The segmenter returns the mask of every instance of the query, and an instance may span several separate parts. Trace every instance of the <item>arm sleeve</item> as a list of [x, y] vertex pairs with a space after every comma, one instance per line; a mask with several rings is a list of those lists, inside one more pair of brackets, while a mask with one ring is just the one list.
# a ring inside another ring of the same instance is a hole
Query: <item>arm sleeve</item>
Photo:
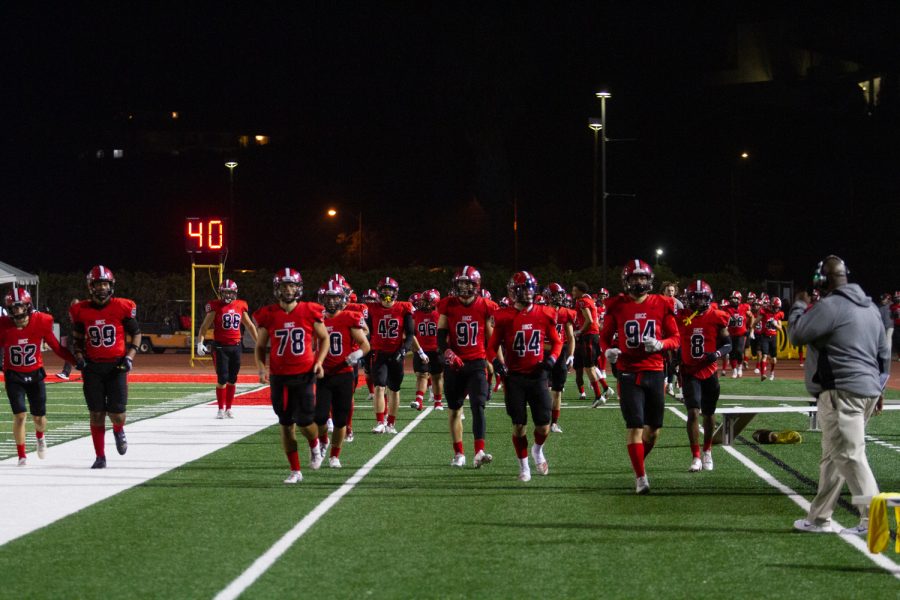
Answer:
[[122, 324], [123, 324], [124, 331], [133, 337], [134, 336], [141, 333], [139, 324], [135, 318], [130, 317], [123, 320]]
[[502, 321], [496, 321], [493, 328], [492, 334], [487, 343], [486, 352], [486, 359], [490, 364], [497, 356], [497, 350], [502, 341]]
[[411, 313], [406, 313], [404, 317], [403, 326], [405, 337], [403, 344], [404, 350], [408, 352], [412, 346], [412, 345], [415, 340], [415, 326], [413, 317]]
[[[447, 350], [448, 346], [448, 337], [449, 333], [448, 329], [444, 328], [437, 329], [437, 343], [439, 352], [443, 353]], [[496, 326], [494, 331], [496, 334]]]
[[563, 344], [562, 340], [559, 336], [553, 323], [551, 322], [548, 327], [548, 340], [552, 345], [550, 353], [554, 360], [558, 359], [561, 353]]

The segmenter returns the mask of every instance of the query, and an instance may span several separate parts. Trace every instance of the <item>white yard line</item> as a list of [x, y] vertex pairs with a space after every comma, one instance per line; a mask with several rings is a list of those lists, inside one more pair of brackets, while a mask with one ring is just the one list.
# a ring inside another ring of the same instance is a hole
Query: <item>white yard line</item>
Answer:
[[[729, 446], [720, 446], [720, 448], [735, 458], [764, 481], [785, 495], [801, 508], [807, 514], [811, 503], [791, 488], [785, 485], [772, 475], [733, 447]], [[865, 538], [849, 534], [837, 536], [860, 552], [877, 565], [892, 574], [896, 579], [900, 579], [900, 566], [883, 554], [873, 554], [869, 552]], [[667, 408], [683, 420], [687, 422], [687, 415], [672, 406]], [[832, 528], [839, 531], [845, 527], [836, 521], [832, 520]], [[810, 534], [798, 533], [798, 535], [828, 535], [826, 534]]]
[[27, 467], [18, 467], [16, 457], [0, 461], [0, 506], [23, 508], [0, 511], [0, 545], [32, 532], [98, 502], [227, 446], [277, 423], [277, 419], [269, 406], [234, 406], [235, 419], [215, 420], [215, 405], [203, 404], [125, 425], [129, 446], [126, 456], [118, 456], [110, 429], [106, 435], [107, 469], [90, 470], [95, 457], [90, 435], [57, 445], [49, 444], [46, 460], [39, 460], [35, 452], [29, 453]]
[[342, 498], [351, 491], [366, 476], [414, 429], [432, 412], [433, 407], [428, 407], [411, 422], [336, 490], [320, 503], [237, 578], [215, 596], [215, 600], [228, 600], [237, 598], [271, 567], [281, 556]]

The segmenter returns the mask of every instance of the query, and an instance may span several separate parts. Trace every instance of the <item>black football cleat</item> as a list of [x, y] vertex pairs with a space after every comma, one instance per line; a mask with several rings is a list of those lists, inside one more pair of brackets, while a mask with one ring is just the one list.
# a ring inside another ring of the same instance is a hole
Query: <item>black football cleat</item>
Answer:
[[126, 454], [128, 447], [127, 441], [124, 430], [117, 432], [113, 432], [116, 448], [119, 454], [122, 455]]
[[103, 469], [107, 467], [105, 455], [104, 457], [97, 457], [95, 461], [91, 467], [91, 469]]

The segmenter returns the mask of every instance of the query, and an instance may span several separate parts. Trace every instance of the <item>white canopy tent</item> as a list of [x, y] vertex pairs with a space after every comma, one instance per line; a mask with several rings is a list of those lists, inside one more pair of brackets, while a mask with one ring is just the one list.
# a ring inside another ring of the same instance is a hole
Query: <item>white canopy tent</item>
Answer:
[[35, 286], [34, 301], [34, 305], [36, 308], [40, 306], [39, 301], [39, 276], [29, 273], [0, 261], [0, 284], [19, 284]]

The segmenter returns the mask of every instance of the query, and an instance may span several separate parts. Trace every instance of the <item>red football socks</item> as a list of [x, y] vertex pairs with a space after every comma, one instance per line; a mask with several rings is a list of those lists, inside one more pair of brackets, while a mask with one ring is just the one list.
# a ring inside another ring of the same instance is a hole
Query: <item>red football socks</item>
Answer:
[[706, 453], [707, 452], [711, 451], [712, 445], [712, 441], [711, 439], [708, 441], [704, 441], [703, 449]]
[[368, 379], [367, 380], [367, 386], [369, 393], [370, 394], [374, 394], [374, 385], [372, 381]]
[[463, 443], [464, 442], [460, 441], [458, 442], [453, 442], [453, 447], [455, 455], [456, 454], [464, 454]]
[[555, 424], [556, 423], [558, 422], [560, 411], [559, 409], [553, 409], [551, 412], [551, 422]]
[[287, 452], [286, 454], [290, 463], [290, 467], [292, 471], [300, 471], [300, 463], [299, 456], [297, 451], [293, 451], [291, 452]]
[[644, 460], [644, 445], [641, 443], [634, 443], [627, 446], [629, 457], [631, 461], [634, 472], [637, 477], [641, 477], [645, 475]]
[[43, 431], [35, 431], [36, 440], [37, 439], [39, 440], [44, 438], [45, 432]]
[[325, 435], [319, 436], [318, 440], [321, 447], [325, 448], [328, 444], [328, 437], [326, 433]]
[[16, 444], [17, 454], [18, 454], [18, 458], [26, 458], [25, 444]]
[[394, 415], [388, 415], [387, 418], [387, 424], [390, 425], [394, 425], [396, 421], [396, 416]]
[[118, 433], [124, 430], [124, 424], [121, 424], [113, 423], [112, 426], [113, 431]]
[[311, 440], [307, 440], [308, 444], [311, 449], [316, 448], [319, 444], [319, 440], [318, 438], [314, 438]]
[[599, 381], [591, 381], [590, 384], [593, 391], [595, 395], [595, 397], [599, 397], [603, 394], [602, 393]]
[[223, 410], [225, 403], [225, 396], [226, 392], [225, 388], [221, 388], [217, 387], [215, 390], [217, 405], [219, 410]]
[[698, 444], [691, 444], [690, 446], [693, 458], [699, 458], [700, 456], [700, 445]]
[[333, 457], [339, 457], [341, 452], [341, 448], [340, 447], [332, 446], [330, 452], [330, 456]]
[[485, 445], [485, 441], [482, 437], [482, 439], [475, 439], [474, 442], [474, 449], [476, 454], [480, 451], [484, 451]]
[[103, 426], [90, 425], [90, 430], [96, 457], [105, 457], [105, 444], [104, 440], [105, 436], [105, 427]]
[[512, 439], [516, 454], [519, 459], [527, 459], [528, 455], [528, 441], [527, 436], [518, 437], [513, 434]]
[[442, 394], [438, 393], [436, 393], [435, 395], [434, 393], [434, 398], [435, 402], [439, 403], [442, 402]]
[[232, 407], [235, 395], [236, 386], [233, 384], [227, 384], [225, 388], [225, 406], [226, 410], [230, 410]]
[[376, 419], [377, 423], [384, 423], [385, 417], [385, 413], [383, 412], [380, 412], [376, 413]]
[[600, 378], [599, 381], [601, 384], [605, 393], [609, 388], [606, 378]]
[[536, 444], [540, 446], [543, 445], [546, 440], [547, 436], [547, 435], [541, 432], [537, 431], [534, 432], [535, 444]]

